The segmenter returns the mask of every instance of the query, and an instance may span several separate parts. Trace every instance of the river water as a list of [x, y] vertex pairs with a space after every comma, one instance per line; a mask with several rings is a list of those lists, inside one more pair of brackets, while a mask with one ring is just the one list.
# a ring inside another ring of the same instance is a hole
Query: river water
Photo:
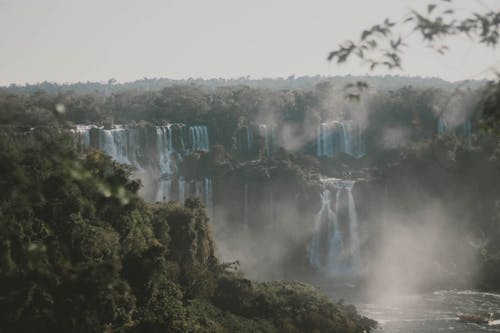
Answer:
[[[356, 296], [350, 298], [349, 293], [336, 291], [328, 293], [335, 299], [344, 298], [346, 302], [354, 304], [362, 314], [378, 321], [380, 328], [374, 332], [395, 333], [424, 333], [447, 332], [465, 333], [486, 332], [500, 332], [500, 294], [485, 293], [466, 290], [462, 291], [451, 290], [431, 292], [426, 294], [385, 297], [373, 297], [374, 301], [367, 301], [368, 297]], [[493, 313], [495, 320], [489, 324], [481, 325], [461, 322], [456, 315], [460, 313], [480, 315]]]

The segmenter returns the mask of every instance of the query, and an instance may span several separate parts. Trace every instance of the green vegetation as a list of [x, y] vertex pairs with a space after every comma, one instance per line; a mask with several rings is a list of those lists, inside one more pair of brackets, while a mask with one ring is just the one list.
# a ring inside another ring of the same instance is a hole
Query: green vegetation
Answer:
[[0, 281], [0, 332], [289, 332], [362, 332], [375, 326], [374, 322], [357, 314], [353, 307], [332, 303], [312, 288], [300, 283], [290, 282], [257, 283], [245, 279], [228, 264], [220, 264], [215, 257], [209, 222], [204, 208], [198, 199], [188, 199], [183, 206], [175, 203], [163, 204], [147, 204], [137, 194], [140, 183], [130, 179], [130, 170], [97, 151], [75, 152], [71, 137], [55, 128], [47, 129], [42, 128], [24, 132], [4, 130], [0, 136]]

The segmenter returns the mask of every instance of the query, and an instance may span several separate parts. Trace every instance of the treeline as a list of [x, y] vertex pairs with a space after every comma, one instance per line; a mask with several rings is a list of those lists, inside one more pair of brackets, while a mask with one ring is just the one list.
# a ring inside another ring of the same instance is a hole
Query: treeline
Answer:
[[131, 82], [117, 83], [115, 79], [111, 79], [106, 82], [95, 82], [61, 83], [45, 82], [33, 84], [18, 85], [14, 84], [4, 87], [0, 87], [0, 90], [10, 93], [32, 94], [41, 90], [54, 94], [71, 91], [79, 94], [98, 93], [104, 95], [108, 95], [126, 90], [145, 91], [157, 91], [175, 85], [199, 85], [214, 88], [243, 85], [254, 88], [277, 90], [311, 89], [319, 83], [328, 82], [343, 86], [356, 81], [363, 81], [379, 89], [396, 89], [409, 85], [420, 88], [453, 88], [459, 86], [476, 87], [480, 85], [482, 81], [466, 81], [451, 83], [438, 78], [429, 78], [385, 75], [387, 76], [304, 76], [296, 77], [292, 75], [286, 78], [270, 78], [252, 79], [250, 76], [230, 79], [220, 78], [206, 79], [198, 78], [180, 79], [156, 78], [145, 78]]
[[387, 128], [401, 128], [412, 131], [410, 138], [414, 142], [432, 136], [436, 131], [437, 119], [443, 114], [456, 118], [455, 113], [464, 119], [470, 119], [477, 123], [481, 117], [472, 104], [465, 110], [463, 100], [476, 100], [480, 90], [460, 89], [454, 90], [435, 88], [419, 88], [407, 86], [394, 90], [382, 90], [372, 89], [362, 92], [361, 100], [352, 100], [344, 85], [322, 82], [309, 89], [287, 90], [273, 90], [240, 85], [214, 88], [201, 85], [175, 85], [156, 91], [125, 90], [107, 95], [98, 91], [84, 94], [68, 91], [53, 94], [43, 90], [28, 94], [14, 94], [7, 91], [0, 91], [0, 125], [31, 126], [90, 123], [103, 125], [139, 123], [146, 122], [153, 123], [176, 122], [208, 125], [212, 143], [222, 144], [229, 149], [232, 145], [237, 129], [250, 123], [271, 123], [288, 130], [296, 138], [304, 138], [301, 146], [306, 147], [308, 141], [313, 141], [319, 123], [332, 120], [352, 119], [368, 129], [367, 136], [369, 142], [379, 146], [383, 145], [380, 139]]
[[375, 326], [374, 322], [358, 315], [353, 307], [331, 303], [312, 288], [299, 283], [256, 283], [242, 277], [237, 271], [237, 263], [219, 263], [214, 254], [214, 246], [206, 211], [198, 199], [189, 199], [183, 204], [147, 204], [136, 194], [141, 184], [129, 178], [131, 172], [98, 151], [89, 151], [82, 155], [75, 153], [70, 137], [53, 129], [37, 129], [21, 136], [3, 131], [0, 137], [0, 277], [0, 332], [289, 332], [361, 332]]

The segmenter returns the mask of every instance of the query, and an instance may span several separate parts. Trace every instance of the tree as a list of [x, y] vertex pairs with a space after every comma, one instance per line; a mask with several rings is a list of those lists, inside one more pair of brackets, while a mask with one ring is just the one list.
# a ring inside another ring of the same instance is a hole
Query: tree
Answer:
[[[402, 69], [404, 51], [408, 46], [408, 38], [415, 33], [419, 34], [426, 46], [441, 54], [445, 54], [450, 50], [446, 43], [453, 36], [466, 36], [474, 42], [494, 49], [499, 44], [500, 30], [500, 11], [488, 9], [482, 12], [475, 12], [469, 13], [464, 17], [458, 17], [456, 6], [452, 0], [438, 0], [428, 3], [424, 12], [412, 10], [404, 17], [398, 20], [386, 18], [383, 22], [372, 26], [362, 32], [358, 41], [350, 40], [341, 44], [334, 50], [329, 53], [328, 60], [341, 64], [355, 57], [372, 71], [379, 67], [391, 70], [396, 69]], [[482, 110], [485, 128], [491, 131], [500, 132], [500, 74], [497, 79], [488, 83], [484, 88], [482, 102], [477, 106]], [[367, 87], [362, 82], [351, 86], [359, 91]]]

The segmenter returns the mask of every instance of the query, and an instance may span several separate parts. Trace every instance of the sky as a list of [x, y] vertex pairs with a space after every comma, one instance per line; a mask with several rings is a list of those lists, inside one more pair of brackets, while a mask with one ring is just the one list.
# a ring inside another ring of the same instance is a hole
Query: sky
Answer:
[[[345, 40], [358, 38], [362, 30], [382, 21], [387, 17], [400, 19], [412, 8], [423, 8], [424, 0], [197, 0], [0, 0], [0, 85], [34, 83], [46, 81], [63, 83], [67, 82], [106, 81], [111, 78], [124, 82], [145, 78], [234, 78], [249, 76], [253, 78], [313, 75], [369, 75], [369, 70], [356, 61], [340, 66], [326, 61], [328, 53]], [[500, 65], [500, 50], [483, 47], [465, 38], [452, 40], [450, 53], [442, 57], [423, 46], [419, 39], [412, 38], [410, 48], [404, 53], [404, 71], [378, 72], [373, 74], [393, 74], [443, 78], [451, 81], [482, 78], [492, 75], [491, 66]], [[470, 10], [500, 9], [500, 0], [454, 0], [456, 7], [464, 14]]]

